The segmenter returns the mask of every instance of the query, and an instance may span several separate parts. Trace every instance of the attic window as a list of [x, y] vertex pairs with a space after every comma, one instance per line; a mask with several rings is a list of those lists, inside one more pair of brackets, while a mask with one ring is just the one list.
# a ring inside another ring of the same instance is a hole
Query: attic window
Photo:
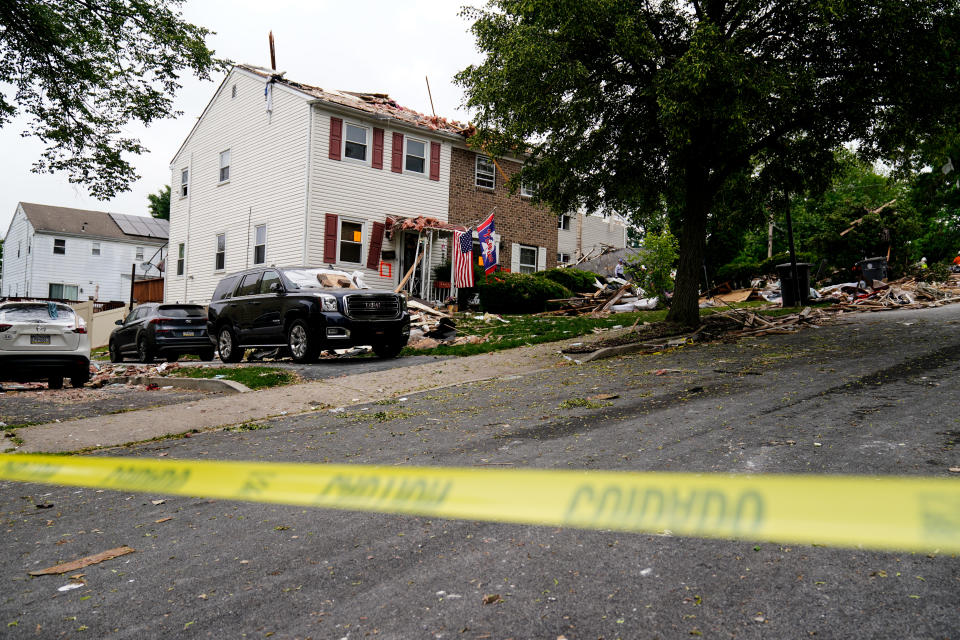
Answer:
[[235, 83], [232, 87], [231, 92], [231, 98], [236, 98], [237, 94], [237, 87]]
[[65, 254], [65, 239], [54, 239], [53, 254]]

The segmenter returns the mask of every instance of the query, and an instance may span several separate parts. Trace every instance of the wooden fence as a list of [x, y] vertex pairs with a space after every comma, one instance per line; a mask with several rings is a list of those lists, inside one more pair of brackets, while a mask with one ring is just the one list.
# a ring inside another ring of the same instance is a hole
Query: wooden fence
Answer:
[[164, 278], [154, 278], [152, 279], [138, 280], [134, 282], [133, 296], [135, 304], [140, 304], [148, 302], [163, 302], [164, 292]]

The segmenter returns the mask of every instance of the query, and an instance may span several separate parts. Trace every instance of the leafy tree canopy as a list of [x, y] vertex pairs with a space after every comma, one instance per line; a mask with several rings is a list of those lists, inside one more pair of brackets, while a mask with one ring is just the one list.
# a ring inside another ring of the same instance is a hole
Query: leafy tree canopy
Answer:
[[123, 126], [134, 121], [149, 125], [152, 121], [179, 115], [173, 107], [174, 94], [181, 88], [180, 75], [187, 71], [204, 80], [223, 64], [204, 43], [210, 31], [183, 21], [179, 8], [185, 0], [5, 0], [0, 3], [0, 126], [6, 126], [17, 116], [27, 116], [29, 124], [23, 135], [37, 137], [48, 146], [32, 169], [37, 172], [67, 172], [71, 182], [85, 185], [92, 195], [105, 200], [127, 189], [138, 177], [127, 156], [146, 151], [139, 141], [122, 133]]
[[641, 216], [665, 205], [680, 243], [680, 259], [670, 320], [698, 324], [697, 298], [708, 220], [738, 210], [735, 202], [717, 206], [723, 197], [745, 192], [757, 197], [824, 187], [837, 169], [832, 150], [857, 139], [864, 156], [894, 158], [905, 165], [918, 162], [924, 141], [954, 128], [960, 114], [958, 75], [960, 56], [960, 0], [693, 0], [490, 0], [486, 7], [465, 9], [485, 61], [462, 70], [456, 78], [466, 91], [466, 105], [475, 110], [479, 142], [493, 154], [524, 148], [531, 157], [520, 179], [539, 184], [539, 197], [559, 211], [607, 207]]
[[152, 217], [169, 220], [170, 214], [170, 207], [171, 187], [165, 184], [156, 194], [148, 194], [148, 209]]

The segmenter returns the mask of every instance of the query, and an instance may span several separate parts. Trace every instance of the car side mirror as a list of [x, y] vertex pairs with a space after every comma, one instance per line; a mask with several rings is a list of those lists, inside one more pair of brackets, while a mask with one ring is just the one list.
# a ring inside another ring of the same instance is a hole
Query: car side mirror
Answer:
[[280, 282], [272, 282], [269, 288], [271, 292], [278, 293], [283, 293], [284, 289]]
[[117, 325], [123, 325], [124, 323], [123, 319], [119, 319], [115, 321], [116, 326]]

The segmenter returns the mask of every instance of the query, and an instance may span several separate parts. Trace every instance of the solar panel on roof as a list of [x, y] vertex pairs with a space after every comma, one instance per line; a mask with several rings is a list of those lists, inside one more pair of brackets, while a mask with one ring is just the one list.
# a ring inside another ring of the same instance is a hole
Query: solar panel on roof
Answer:
[[167, 221], [143, 216], [111, 213], [110, 216], [125, 234], [165, 239], [168, 237], [168, 230]]

